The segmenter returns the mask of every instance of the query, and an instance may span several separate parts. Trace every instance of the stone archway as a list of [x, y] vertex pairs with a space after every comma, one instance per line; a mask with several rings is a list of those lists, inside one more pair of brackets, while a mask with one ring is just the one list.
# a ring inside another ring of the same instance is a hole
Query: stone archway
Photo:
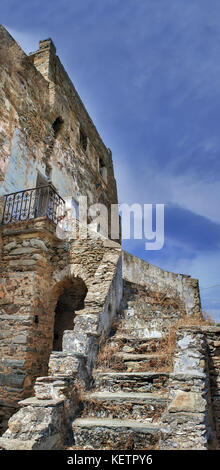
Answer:
[[65, 280], [62, 286], [61, 292], [59, 295], [55, 309], [54, 325], [53, 336], [53, 344], [52, 351], [62, 351], [62, 342], [63, 334], [65, 330], [73, 330], [74, 326], [75, 311], [84, 309], [84, 300], [88, 291], [87, 287], [84, 281], [80, 277]]

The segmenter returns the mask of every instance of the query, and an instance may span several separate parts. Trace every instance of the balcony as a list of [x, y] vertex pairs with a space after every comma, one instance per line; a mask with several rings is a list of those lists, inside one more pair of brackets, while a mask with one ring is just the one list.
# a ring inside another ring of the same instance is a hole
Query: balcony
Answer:
[[54, 189], [51, 184], [8, 194], [4, 196], [5, 198], [2, 221], [2, 224], [7, 224], [30, 220], [40, 217], [47, 217], [56, 224], [63, 218], [65, 210], [65, 202]]

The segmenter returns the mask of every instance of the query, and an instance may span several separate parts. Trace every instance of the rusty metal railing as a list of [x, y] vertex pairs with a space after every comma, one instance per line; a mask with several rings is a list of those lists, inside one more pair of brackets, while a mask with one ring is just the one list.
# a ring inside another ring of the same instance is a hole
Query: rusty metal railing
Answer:
[[57, 224], [59, 220], [63, 218], [65, 209], [65, 202], [54, 189], [50, 184], [47, 185], [12, 193], [5, 195], [4, 209], [3, 210], [2, 224], [7, 224], [20, 221], [24, 221], [40, 217], [46, 216], [55, 223]]

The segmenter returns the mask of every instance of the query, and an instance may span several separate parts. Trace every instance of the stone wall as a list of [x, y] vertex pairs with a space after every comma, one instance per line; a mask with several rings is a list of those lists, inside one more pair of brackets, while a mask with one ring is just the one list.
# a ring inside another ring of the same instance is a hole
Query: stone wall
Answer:
[[72, 330], [64, 331], [63, 350], [86, 354], [88, 358], [87, 368], [91, 371], [96, 355], [99, 336], [108, 334], [112, 320], [119, 306], [122, 291], [121, 262], [121, 247], [116, 243], [107, 240], [95, 232], [88, 234], [88, 238], [83, 240], [79, 238], [67, 241], [59, 240], [56, 235], [56, 227], [46, 218], [41, 218], [0, 227], [3, 241], [1, 262], [0, 293], [1, 349], [0, 390], [1, 404], [5, 412], [8, 407], [7, 416], [12, 413], [11, 405], [17, 407], [18, 401], [32, 394], [34, 383], [37, 377], [47, 375], [49, 358], [53, 347], [55, 310], [58, 299], [64, 290], [70, 288], [76, 291], [81, 288], [80, 280], [86, 288], [87, 292], [83, 305], [73, 312], [72, 323]]
[[154, 291], [160, 292], [172, 297], [176, 296], [181, 300], [183, 313], [190, 315], [201, 314], [201, 309], [200, 298], [198, 280], [186, 275], [169, 272], [162, 269], [156, 266], [154, 266], [126, 252], [123, 252], [123, 278], [127, 281], [136, 283], [145, 286]]
[[163, 426], [162, 425], [161, 449], [198, 449], [202, 450], [219, 448], [219, 389], [217, 384], [219, 380], [219, 364], [214, 367], [210, 367], [212, 360], [216, 353], [214, 345], [217, 346], [220, 332], [220, 328], [201, 326], [192, 326], [190, 327], [182, 327], [177, 330], [177, 336], [176, 349], [174, 353], [173, 364], [173, 371], [170, 375], [169, 380], [169, 405], [162, 418]]

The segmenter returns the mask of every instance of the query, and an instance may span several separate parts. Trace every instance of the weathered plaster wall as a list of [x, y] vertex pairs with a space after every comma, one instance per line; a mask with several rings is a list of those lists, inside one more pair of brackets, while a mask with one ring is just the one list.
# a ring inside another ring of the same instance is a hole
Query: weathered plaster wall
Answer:
[[48, 96], [48, 84], [37, 70], [32, 65], [24, 53], [3, 27], [0, 27], [0, 60], [1, 64], [0, 71], [0, 97], [1, 105], [0, 109], [1, 121], [0, 135], [1, 147], [1, 157], [0, 161], [1, 179], [1, 195], [5, 193], [14, 191], [28, 187], [35, 179], [36, 167], [39, 166], [42, 155], [45, 149], [43, 141], [49, 130], [44, 118], [44, 106], [49, 105]]
[[154, 266], [128, 253], [123, 251], [123, 278], [127, 281], [136, 283], [147, 287], [155, 291], [162, 293], [164, 292], [167, 296], [178, 296], [182, 303], [182, 308], [188, 315], [201, 313], [201, 309], [199, 289], [198, 280], [185, 275], [168, 272], [156, 266]]
[[[102, 201], [110, 210], [110, 203], [117, 204], [117, 191], [114, 176], [112, 158], [110, 150], [106, 148], [88, 114], [68, 76], [55, 53], [52, 41], [43, 41], [40, 50], [28, 57], [20, 48], [4, 28], [0, 26], [0, 103], [0, 116], [1, 120], [0, 131], [0, 178], [1, 182], [0, 196], [20, 190], [35, 187], [38, 170], [45, 178], [49, 176], [61, 197], [72, 197], [77, 201], [80, 195], [88, 196], [88, 205]], [[88, 148], [85, 152], [79, 140], [79, 131], [81, 125], [88, 138]], [[107, 183], [101, 176], [99, 172], [99, 159], [103, 160], [107, 170]], [[61, 118], [63, 122], [60, 131], [55, 139], [53, 124], [57, 117]], [[46, 72], [41, 74], [43, 68]]]

